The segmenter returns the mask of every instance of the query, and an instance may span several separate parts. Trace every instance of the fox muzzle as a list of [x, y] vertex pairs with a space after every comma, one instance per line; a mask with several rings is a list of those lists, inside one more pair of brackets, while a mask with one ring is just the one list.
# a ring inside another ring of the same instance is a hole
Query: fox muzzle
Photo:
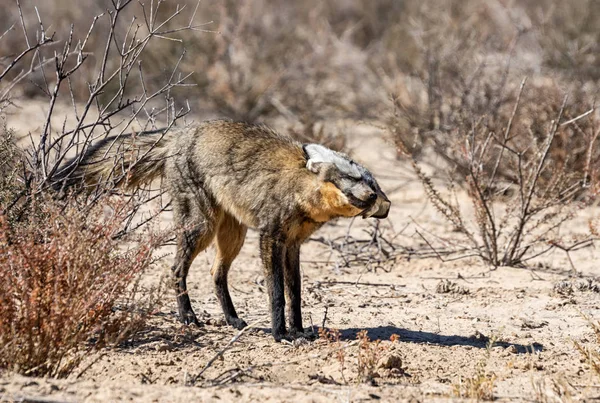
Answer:
[[391, 206], [391, 202], [387, 197], [382, 191], [377, 191], [377, 197], [373, 205], [364, 211], [363, 210], [362, 217], [365, 218], [372, 218], [383, 219], [387, 218]]

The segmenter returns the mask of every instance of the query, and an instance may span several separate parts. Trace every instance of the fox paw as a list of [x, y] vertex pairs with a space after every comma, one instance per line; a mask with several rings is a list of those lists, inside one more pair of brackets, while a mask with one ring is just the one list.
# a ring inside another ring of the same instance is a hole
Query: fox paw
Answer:
[[203, 327], [203, 325], [197, 318], [194, 312], [192, 311], [186, 311], [188, 312], [184, 312], [180, 313], [180, 321], [184, 324], [189, 326], [190, 325], [195, 325], [198, 327]]
[[235, 328], [235, 329], [240, 330], [245, 329], [243, 328], [247, 327], [247, 323], [242, 319], [238, 318], [227, 318], [226, 320], [228, 324]]
[[305, 330], [294, 329], [290, 329], [287, 335], [287, 338], [291, 340], [297, 340], [302, 339], [306, 341], [306, 342], [313, 341], [317, 339], [318, 335], [309, 328]]
[[272, 335], [276, 342], [289, 342], [290, 340], [288, 334], [284, 332], [273, 332]]

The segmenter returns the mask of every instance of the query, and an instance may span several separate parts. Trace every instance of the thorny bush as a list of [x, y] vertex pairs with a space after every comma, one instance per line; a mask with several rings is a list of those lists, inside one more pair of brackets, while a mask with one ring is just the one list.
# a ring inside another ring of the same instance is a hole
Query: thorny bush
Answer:
[[[583, 111], [580, 103], [570, 104], [565, 96], [561, 101], [553, 90], [548, 93], [535, 86], [527, 96], [524, 79], [511, 107], [499, 107], [492, 113], [464, 115], [457, 109], [449, 108], [456, 116], [444, 125], [446, 134], [434, 136], [445, 144], [438, 144], [449, 164], [445, 182], [449, 191], [449, 196], [438, 191], [435, 182], [419, 165], [413, 148], [408, 143], [399, 124], [391, 123], [399, 152], [409, 158], [417, 175], [424, 186], [429, 199], [456, 232], [462, 236], [462, 240], [441, 240], [440, 252], [452, 254], [460, 251], [464, 255], [475, 255], [495, 266], [521, 264], [560, 245], [561, 241], [556, 239], [561, 224], [570, 219], [580, 205], [572, 202], [590, 200], [597, 192], [600, 157], [596, 143], [600, 130], [600, 118], [595, 107]], [[459, 202], [455, 187], [457, 183], [464, 184], [473, 212], [465, 213], [465, 204]], [[576, 241], [573, 247], [587, 239]], [[559, 249], [567, 250], [571, 247], [562, 246]]]

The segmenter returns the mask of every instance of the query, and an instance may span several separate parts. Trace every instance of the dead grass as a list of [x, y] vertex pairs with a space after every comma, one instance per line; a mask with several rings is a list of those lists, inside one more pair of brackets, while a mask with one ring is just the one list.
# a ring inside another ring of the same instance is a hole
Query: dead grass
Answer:
[[585, 320], [587, 321], [593, 332], [593, 336], [594, 340], [585, 341], [574, 341], [574, 345], [590, 368], [592, 372], [596, 377], [600, 378], [600, 347], [599, 349], [600, 341], [600, 321], [595, 320], [586, 315], [582, 314]]
[[491, 401], [495, 399], [494, 392], [494, 388], [497, 378], [495, 374], [488, 370], [488, 362], [490, 358], [492, 348], [497, 340], [497, 335], [494, 335], [488, 340], [484, 357], [475, 364], [475, 374], [470, 377], [460, 377], [452, 386], [454, 396], [464, 398], [475, 399], [478, 401]]
[[[6, 127], [6, 122], [2, 118], [0, 121], [0, 213], [4, 213], [6, 207], [14, 202], [25, 188], [24, 184], [19, 182], [20, 175], [23, 168], [22, 164], [23, 160], [23, 150], [17, 146], [14, 132]], [[7, 219], [14, 220], [18, 217], [19, 211], [13, 211]]]
[[325, 344], [334, 346], [332, 354], [339, 363], [341, 378], [344, 384], [348, 384], [347, 374], [351, 380], [353, 378], [359, 383], [366, 383], [377, 384], [377, 378], [388, 377], [397, 377], [404, 375], [403, 365], [403, 361], [399, 354], [394, 350], [395, 345], [400, 339], [398, 335], [392, 335], [389, 342], [385, 342], [381, 340], [371, 340], [366, 329], [357, 333], [356, 341], [343, 343], [341, 337], [339, 330], [335, 329], [320, 328], [319, 331], [320, 340]]
[[455, 396], [463, 398], [475, 399], [478, 401], [489, 401], [494, 400], [494, 386], [496, 379], [495, 375], [488, 373], [483, 365], [477, 365], [476, 374], [472, 377], [464, 378], [460, 378], [458, 382], [453, 385], [453, 392]]

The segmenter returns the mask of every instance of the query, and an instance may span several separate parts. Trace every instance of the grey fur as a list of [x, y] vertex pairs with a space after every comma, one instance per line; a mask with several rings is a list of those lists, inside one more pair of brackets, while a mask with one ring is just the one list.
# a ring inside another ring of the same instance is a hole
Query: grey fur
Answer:
[[310, 170], [314, 170], [310, 168], [316, 163], [332, 163], [343, 173], [355, 179], [361, 179], [361, 173], [356, 163], [353, 161], [346, 155], [335, 151], [318, 144], [306, 144], [304, 148], [309, 158], [307, 162], [307, 168]]

